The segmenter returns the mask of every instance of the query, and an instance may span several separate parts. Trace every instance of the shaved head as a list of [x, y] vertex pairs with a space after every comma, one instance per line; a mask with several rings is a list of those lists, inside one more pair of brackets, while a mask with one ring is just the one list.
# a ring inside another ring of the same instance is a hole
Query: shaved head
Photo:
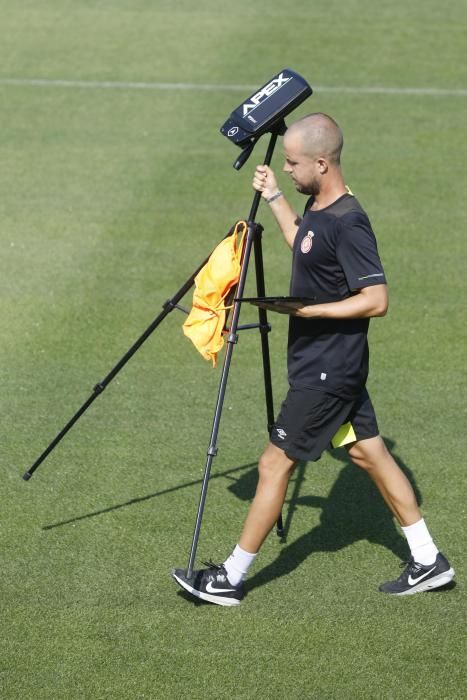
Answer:
[[300, 140], [301, 148], [304, 155], [314, 158], [322, 156], [326, 158], [330, 164], [339, 165], [341, 152], [343, 147], [343, 135], [341, 130], [337, 123], [330, 117], [323, 113], [312, 113], [299, 120], [290, 126], [286, 133], [285, 138], [288, 140], [296, 138]]
[[293, 123], [285, 133], [283, 142], [285, 159], [283, 170], [289, 174], [297, 190], [304, 194], [310, 194], [324, 201], [333, 201], [346, 190], [340, 165], [340, 158], [343, 145], [343, 135], [337, 123], [328, 115], [321, 113], [313, 113]]

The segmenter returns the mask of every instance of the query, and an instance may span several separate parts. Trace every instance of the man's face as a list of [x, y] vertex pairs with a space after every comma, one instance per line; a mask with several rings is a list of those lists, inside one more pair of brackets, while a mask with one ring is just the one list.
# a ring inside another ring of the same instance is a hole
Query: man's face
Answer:
[[300, 134], [286, 133], [284, 137], [284, 148], [285, 162], [283, 167], [283, 171], [289, 174], [297, 190], [302, 193], [316, 196], [320, 191], [321, 174], [319, 167], [318, 158], [314, 158], [304, 154]]

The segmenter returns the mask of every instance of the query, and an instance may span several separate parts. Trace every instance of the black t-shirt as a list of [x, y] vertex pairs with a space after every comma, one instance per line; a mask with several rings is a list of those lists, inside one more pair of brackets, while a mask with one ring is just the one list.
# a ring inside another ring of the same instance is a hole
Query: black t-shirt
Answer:
[[[347, 298], [362, 288], [386, 282], [375, 239], [368, 217], [354, 196], [350, 194], [345, 194], [329, 206], [315, 212], [307, 208], [294, 240], [292, 270], [290, 289], [291, 296], [316, 296], [319, 301], [337, 301]], [[364, 388], [368, 373], [368, 350], [367, 335], [370, 319], [303, 319], [291, 316], [289, 324], [288, 357], [289, 384], [293, 387], [306, 387], [321, 390], [347, 398], [354, 398]]]

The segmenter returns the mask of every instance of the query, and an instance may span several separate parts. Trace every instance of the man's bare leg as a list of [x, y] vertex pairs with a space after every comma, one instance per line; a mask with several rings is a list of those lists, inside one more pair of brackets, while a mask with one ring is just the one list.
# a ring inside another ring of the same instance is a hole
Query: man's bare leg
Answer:
[[455, 574], [447, 559], [438, 550], [433, 541], [420, 512], [412, 486], [387, 449], [380, 436], [359, 441], [348, 447], [348, 452], [354, 463], [367, 471], [389, 507], [399, 522], [406, 537], [412, 556], [403, 572], [398, 579], [381, 584], [378, 590], [395, 595], [406, 595], [433, 589], [445, 585], [451, 581]]
[[397, 519], [401, 526], [409, 526], [419, 521], [423, 517], [418, 507], [414, 491], [409, 481], [387, 449], [381, 437], [378, 436], [353, 443], [348, 449], [349, 456], [355, 464], [365, 470], [372, 479], [380, 492], [386, 503]]
[[171, 573], [180, 586], [194, 596], [215, 604], [227, 606], [239, 604], [245, 594], [242, 582], [263, 542], [277, 521], [285, 499], [289, 479], [296, 462], [288, 458], [282, 450], [269, 443], [260, 459], [258, 468], [259, 478], [255, 496], [246, 518], [240, 540], [231, 555], [222, 565], [209, 564], [208, 568], [193, 572], [193, 577], [187, 578], [185, 570], [175, 569]]
[[282, 450], [269, 442], [261, 457], [258, 465], [259, 477], [255, 496], [246, 518], [239, 542], [239, 546], [244, 550], [251, 553], [257, 553], [265, 539], [279, 518], [286, 495], [288, 483], [296, 462], [288, 457]]

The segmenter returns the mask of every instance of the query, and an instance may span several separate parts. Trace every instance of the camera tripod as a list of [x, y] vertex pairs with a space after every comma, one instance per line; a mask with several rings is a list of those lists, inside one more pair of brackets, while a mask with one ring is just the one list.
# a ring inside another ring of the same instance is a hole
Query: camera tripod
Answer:
[[[213, 424], [211, 433], [192, 543], [187, 568], [187, 576], [192, 575], [212, 464], [214, 458], [218, 453], [217, 440], [234, 346], [238, 341], [238, 331], [256, 328], [260, 330], [265, 393], [268, 433], [271, 429], [274, 421], [273, 399], [268, 334], [271, 328], [268, 322], [266, 310], [259, 308], [259, 323], [240, 326], [239, 321], [241, 305], [240, 299], [243, 295], [252, 248], [254, 251], [257, 293], [261, 297], [265, 296], [265, 287], [262, 248], [262, 226], [255, 221], [261, 197], [261, 193], [256, 191], [247, 221], [247, 233], [241, 263], [239, 280], [235, 289], [232, 314], [229, 327], [225, 329], [226, 339], [226, 350], [215, 408]], [[194, 284], [195, 278], [210, 258], [208, 257], [193, 273], [173, 297], [163, 303], [163, 310], [104, 378], [94, 386], [93, 392], [22, 477], [28, 481], [39, 466], [61, 441], [73, 426], [149, 337], [167, 315], [175, 308], [187, 313], [179, 304], [181, 300]], [[286, 128], [283, 119], [271, 134], [264, 162], [268, 166], [271, 161], [278, 135]], [[283, 531], [282, 515], [277, 521], [277, 534], [282, 537]], [[248, 155], [244, 151], [242, 165]], [[227, 236], [232, 234], [232, 229]]]

